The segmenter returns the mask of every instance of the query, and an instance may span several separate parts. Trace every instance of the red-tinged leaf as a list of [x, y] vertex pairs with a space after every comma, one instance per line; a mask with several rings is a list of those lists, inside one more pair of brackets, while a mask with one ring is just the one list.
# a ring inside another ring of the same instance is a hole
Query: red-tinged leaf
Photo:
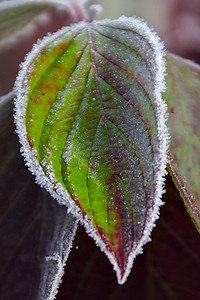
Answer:
[[167, 60], [167, 89], [164, 95], [169, 108], [169, 116], [168, 125], [170, 130], [171, 136], [169, 159], [169, 164], [170, 172], [174, 181], [182, 196], [187, 209], [197, 228], [200, 232], [200, 187], [199, 183], [200, 173], [200, 135], [199, 131], [200, 125], [200, 67], [192, 62], [173, 55], [168, 55]]
[[41, 186], [45, 187], [58, 202], [69, 207], [69, 211], [79, 218], [89, 234], [107, 255], [116, 270], [119, 283], [124, 283], [130, 271], [135, 256], [142, 251], [142, 247], [149, 239], [149, 235], [157, 218], [160, 205], [165, 171], [168, 136], [165, 124], [165, 112], [166, 108], [161, 96], [164, 87], [163, 78], [164, 69], [163, 46], [156, 35], [139, 19], [122, 17], [118, 20], [93, 21], [92, 23], [82, 22], [74, 26], [64, 28], [53, 35], [45, 38], [33, 48], [23, 65], [16, 84], [17, 93], [15, 118], [24, 156], [30, 169]]

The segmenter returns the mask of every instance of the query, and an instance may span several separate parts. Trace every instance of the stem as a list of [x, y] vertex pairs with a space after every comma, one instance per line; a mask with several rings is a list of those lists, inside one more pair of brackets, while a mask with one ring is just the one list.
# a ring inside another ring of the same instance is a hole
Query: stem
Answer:
[[16, 96], [16, 93], [14, 89], [8, 93], [7, 94], [0, 97], [0, 106], [2, 106], [3, 105]]

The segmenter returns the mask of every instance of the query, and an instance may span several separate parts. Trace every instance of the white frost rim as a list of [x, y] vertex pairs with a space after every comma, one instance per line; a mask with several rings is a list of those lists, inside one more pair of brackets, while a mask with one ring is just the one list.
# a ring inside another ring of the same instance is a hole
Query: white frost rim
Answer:
[[[147, 216], [147, 224], [142, 237], [136, 248], [131, 251], [128, 260], [127, 268], [122, 280], [120, 270], [117, 265], [113, 255], [107, 251], [105, 246], [99, 237], [88, 216], [83, 217], [80, 212], [80, 209], [76, 206], [63, 186], [59, 183], [54, 185], [44, 173], [36, 158], [34, 150], [31, 150], [26, 137], [25, 117], [26, 105], [26, 98], [28, 91], [26, 76], [32, 62], [36, 57], [39, 51], [49, 43], [61, 35], [65, 33], [81, 29], [88, 26], [86, 22], [81, 22], [78, 24], [63, 28], [54, 34], [50, 36], [45, 37], [33, 47], [32, 51], [28, 54], [16, 81], [15, 86], [17, 93], [17, 97], [15, 100], [15, 116], [16, 130], [19, 136], [20, 143], [22, 143], [21, 152], [25, 159], [27, 165], [32, 174], [36, 176], [36, 182], [47, 190], [59, 203], [68, 207], [68, 212], [77, 217], [84, 226], [87, 232], [95, 241], [100, 248], [107, 256], [112, 264], [117, 275], [118, 283], [123, 284], [126, 280], [131, 270], [135, 257], [143, 251], [143, 246], [150, 240], [150, 235], [156, 220], [159, 216], [159, 209], [162, 204], [161, 197], [164, 192], [164, 176], [166, 175], [167, 153], [169, 141], [169, 134], [166, 124], [167, 116], [167, 106], [162, 98], [162, 92], [165, 91], [165, 54], [164, 47], [156, 33], [151, 30], [144, 21], [139, 18], [122, 16], [117, 20], [113, 21], [108, 19], [94, 22], [102, 25], [115, 24], [120, 28], [130, 28], [143, 36], [148, 41], [155, 53], [155, 66], [153, 71], [155, 78], [155, 88], [154, 95], [155, 99], [154, 103], [155, 107], [158, 126], [158, 137], [160, 144], [158, 158], [156, 165], [156, 179], [155, 177], [156, 187], [154, 205]], [[51, 181], [54, 179], [52, 174], [50, 174]]]

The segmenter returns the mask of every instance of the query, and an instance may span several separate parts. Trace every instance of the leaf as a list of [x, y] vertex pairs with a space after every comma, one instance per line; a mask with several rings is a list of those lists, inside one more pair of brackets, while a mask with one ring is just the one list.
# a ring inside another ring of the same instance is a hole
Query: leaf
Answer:
[[83, 5], [79, 5], [74, 3], [74, 1], [64, 0], [65, 1], [57, 0], [28, 0], [12, 0], [10, 1], [4, 1], [0, 3], [0, 47], [1, 51], [10, 47], [15, 43], [19, 41], [19, 37], [24, 35], [28, 35], [34, 31], [35, 25], [39, 22], [43, 23], [48, 21], [48, 17], [51, 9], [58, 9], [62, 11], [68, 12], [71, 17], [73, 23], [78, 21], [81, 13], [84, 15], [84, 9]]
[[74, 238], [78, 223], [76, 219], [70, 214], [68, 214], [64, 208], [56, 203], [53, 205], [52, 218], [54, 221], [54, 230], [52, 233], [51, 240], [47, 241], [49, 242], [48, 249], [46, 253], [45, 262], [43, 260], [43, 266], [41, 276], [41, 280], [39, 288], [38, 299], [46, 299], [50, 300], [54, 298], [58, 291], [58, 288], [61, 282], [61, 279], [64, 273], [65, 264], [72, 246], [72, 242]]
[[[0, 292], [1, 298], [9, 300], [16, 299], [24, 300], [28, 299], [32, 300], [41, 299], [53, 299], [63, 272], [63, 266], [69, 253], [78, 222], [70, 215], [66, 213], [66, 208], [57, 204], [50, 196], [47, 192], [41, 189], [34, 183], [34, 179], [26, 169], [20, 156], [17, 136], [14, 131], [13, 116], [13, 92], [6, 97], [0, 99], [0, 173], [0, 263], [1, 267], [0, 274]], [[55, 260], [46, 260], [46, 257], [58, 258], [59, 266]]]
[[200, 173], [200, 136], [199, 132], [200, 124], [200, 67], [197, 65], [189, 61], [170, 54], [167, 57], [167, 89], [164, 95], [163, 95], [166, 100], [169, 107], [169, 116], [168, 125], [170, 130], [171, 136], [169, 163], [170, 172], [176, 185], [180, 192], [188, 211], [200, 233], [200, 187], [199, 183]]
[[134, 270], [129, 276], [128, 281], [122, 286], [117, 285], [111, 269], [107, 261], [101, 253], [98, 248], [95, 248], [90, 238], [86, 236], [81, 226], [79, 227], [74, 241], [74, 245], [67, 263], [67, 271], [64, 276], [56, 300], [70, 299], [75, 300], [83, 299], [92, 300], [100, 300], [104, 299], [109, 300], [161, 300], [200, 300], [199, 276], [200, 272], [200, 237], [197, 231], [195, 230], [190, 218], [186, 211], [179, 193], [168, 176], [166, 182], [166, 194], [162, 195], [166, 205], [161, 207], [160, 216], [157, 225], [152, 234], [152, 242], [144, 246], [144, 254], [139, 256], [134, 264]]
[[82, 22], [74, 26], [64, 28], [35, 46], [24, 63], [16, 84], [17, 94], [15, 118], [23, 154], [31, 171], [36, 177], [37, 182], [61, 203], [69, 207], [69, 211], [79, 218], [89, 234], [106, 254], [113, 265], [120, 284], [124, 283], [129, 273], [135, 256], [142, 251], [143, 244], [149, 241], [149, 235], [158, 216], [159, 207], [162, 203], [160, 199], [162, 193], [163, 177], [165, 170], [168, 136], [165, 124], [165, 105], [162, 100], [164, 62], [162, 56], [162, 45], [156, 35], [139, 19], [123, 17], [116, 21], [106, 20], [89, 23]]

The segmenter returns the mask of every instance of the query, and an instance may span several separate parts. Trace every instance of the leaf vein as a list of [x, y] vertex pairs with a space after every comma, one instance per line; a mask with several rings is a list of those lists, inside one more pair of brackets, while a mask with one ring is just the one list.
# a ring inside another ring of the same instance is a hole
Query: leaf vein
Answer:
[[[97, 125], [96, 129], [92, 142], [91, 148], [90, 155], [88, 159], [88, 165], [86, 177], [86, 182], [88, 194], [89, 203], [91, 208], [92, 214], [94, 218], [94, 222], [96, 225], [96, 227], [98, 231], [99, 232], [97, 224], [95, 220], [95, 216], [93, 212], [91, 203], [91, 199], [89, 191], [88, 180], [89, 167], [93, 150], [94, 144], [95, 139], [97, 134], [100, 123], [103, 117], [104, 116], [101, 116]], [[109, 227], [108, 228], [109, 230]]]
[[[42, 80], [42, 79], [45, 75], [46, 74], [48, 73], [50, 68], [54, 68], [53, 67], [61, 56], [66, 52], [69, 47], [74, 41], [74, 39], [78, 37], [81, 33], [80, 31], [79, 33], [78, 33], [74, 36], [73, 36], [69, 42], [69, 43], [65, 49], [56, 57], [55, 58], [52, 62], [50, 66], [49, 65], [48, 69], [43, 72], [40, 76], [36, 84], [35, 85], [33, 90], [31, 94], [30, 93], [30, 97], [31, 97], [35, 89], [37, 89], [37, 88], [40, 84]], [[82, 28], [81, 32], [83, 30]]]
[[120, 41], [115, 39], [112, 37], [108, 36], [105, 34], [104, 34], [97, 29], [95, 27], [94, 30], [104, 37], [105, 37], [111, 40], [116, 43], [118, 43], [128, 49], [135, 53], [144, 61], [147, 66], [149, 71], [152, 75], [153, 76], [152, 70], [150, 68], [148, 64], [146, 59], [135, 49], [125, 44]]
[[[107, 117], [106, 117], [104, 109], [103, 100], [101, 96], [101, 95], [98, 82], [99, 75], [95, 64], [94, 53], [94, 47], [92, 39], [92, 34], [90, 26], [89, 28], [88, 26], [89, 43], [91, 48], [91, 52], [92, 64], [95, 74], [95, 80], [97, 88], [99, 99], [102, 109], [102, 115], [104, 119], [104, 122], [107, 134], [108, 145], [110, 152], [111, 163], [112, 163], [113, 174], [115, 174], [113, 160], [111, 155], [111, 151], [109, 139], [108, 130], [107, 125], [105, 121]], [[120, 247], [122, 247], [122, 242], [120, 239]], [[108, 210], [108, 205], [107, 208], [107, 216], [109, 216]], [[108, 230], [109, 228], [109, 217], [108, 218]]]
[[150, 143], [152, 150], [153, 154], [154, 152], [154, 146], [153, 146], [151, 133], [146, 121], [145, 121], [143, 117], [139, 111], [135, 106], [134, 104], [133, 104], [121, 94], [107, 81], [101, 76], [99, 74], [99, 76], [101, 79], [102, 80], [106, 83], [121, 97], [127, 102], [127, 104], [131, 106], [137, 113], [141, 119], [146, 128], [149, 135]]
[[141, 163], [139, 156], [138, 156], [136, 151], [135, 149], [126, 136], [117, 125], [112, 122], [111, 120], [107, 119], [107, 121], [109, 121], [113, 126], [117, 128], [117, 129], [121, 134], [127, 142], [131, 148], [138, 161], [138, 165], [140, 166], [141, 171], [143, 175], [144, 184], [145, 190], [145, 194], [147, 200], [147, 191], [145, 183], [145, 178], [144, 169]]
[[[41, 139], [43, 135], [44, 131], [45, 124], [47, 120], [51, 114], [50, 112], [52, 107], [58, 100], [56, 102], [57, 97], [59, 92], [58, 92], [55, 97], [55, 101], [53, 103], [50, 107], [46, 116], [45, 120], [44, 120], [40, 136], [39, 141], [39, 148], [40, 150], [41, 149], [44, 147], [40, 147], [41, 145]], [[64, 81], [63, 87], [64, 87], [73, 75], [77, 68], [80, 62], [80, 61], [84, 54], [87, 47], [87, 45], [86, 45], [83, 50], [76, 65], [74, 67], [71, 73], [65, 82]], [[39, 150], [39, 155], [42, 152]], [[44, 170], [43, 166], [41, 165], [43, 169]], [[82, 100], [83, 102], [83, 99]]]
[[102, 54], [95, 49], [94, 50], [95, 52], [102, 57], [111, 64], [117, 67], [122, 71], [128, 75], [136, 81], [138, 85], [142, 88], [145, 93], [150, 101], [152, 109], [153, 111], [153, 107], [152, 100], [149, 94], [145, 88], [134, 75], [129, 72], [123, 68], [119, 65], [108, 59]]
[[[136, 34], [142, 38], [142, 41], [143, 39], [146, 43], [146, 40], [143, 35], [138, 32], [134, 31], [133, 29], [125, 28], [121, 28], [121, 30], [128, 31]], [[102, 26], [114, 29], [116, 29], [116, 28], [110, 25], [100, 25]], [[154, 48], [153, 47], [150, 43], [148, 44], [149, 46], [153, 51], [154, 53]]]
[[136, 151], [132, 145], [124, 134], [119, 128], [119, 127], [114, 124], [111, 120], [107, 119], [111, 124], [116, 127], [121, 134], [127, 141], [128, 143], [131, 147], [135, 155], [138, 160], [139, 166], [140, 166], [143, 178], [145, 194], [145, 198], [146, 202], [145, 204], [146, 208], [145, 215], [145, 220], [143, 226], [142, 235], [143, 233], [145, 228], [147, 217], [147, 198], [148, 200], [147, 192], [147, 188], [145, 182], [145, 176], [143, 167], [140, 161], [140, 159], [137, 154]]
[[[85, 100], [85, 95], [87, 91], [87, 90], [86, 88], [85, 93], [83, 97], [79, 106], [78, 112], [77, 113], [72, 124], [68, 135], [66, 139], [65, 144], [66, 145], [67, 142], [70, 135], [70, 132], [72, 128], [73, 127], [75, 122], [77, 118], [80, 113], [81, 108], [84, 98]], [[86, 87], [87, 87], [89, 79], [89, 75], [91, 70], [91, 66], [88, 72], [87, 77]], [[65, 149], [65, 145], [64, 147], [61, 155], [61, 163], [63, 160], [63, 156]], [[68, 173], [68, 179], [69, 177], [69, 173], [67, 172], [67, 168], [66, 170], [67, 175]], [[62, 162], [61, 165], [63, 165]]]
[[[134, 214], [133, 207], [131, 202], [131, 198], [128, 191], [126, 186], [123, 180], [118, 176], [118, 178], [123, 185], [128, 196], [129, 203], [131, 208], [131, 213], [133, 226], [134, 228]], [[133, 239], [134, 241], [134, 237], [133, 235]]]

